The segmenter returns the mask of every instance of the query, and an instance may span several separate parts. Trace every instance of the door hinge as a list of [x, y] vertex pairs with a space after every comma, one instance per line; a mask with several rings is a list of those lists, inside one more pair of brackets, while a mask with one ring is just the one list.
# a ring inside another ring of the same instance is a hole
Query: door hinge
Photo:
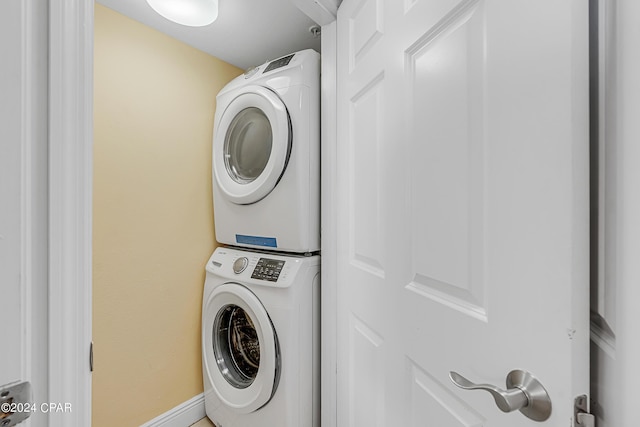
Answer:
[[574, 427], [595, 427], [595, 417], [589, 412], [588, 403], [588, 397], [585, 395], [577, 396], [574, 402]]
[[90, 372], [93, 372], [94, 367], [93, 352], [93, 341], [91, 341], [90, 345], [89, 360]]

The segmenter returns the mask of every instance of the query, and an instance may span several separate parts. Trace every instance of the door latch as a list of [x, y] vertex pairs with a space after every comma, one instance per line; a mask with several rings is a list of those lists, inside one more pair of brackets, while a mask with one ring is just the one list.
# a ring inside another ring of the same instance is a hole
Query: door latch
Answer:
[[595, 427], [595, 416], [589, 413], [588, 404], [588, 399], [586, 395], [581, 395], [575, 398], [574, 405], [574, 427]]
[[0, 427], [11, 427], [20, 423], [30, 417], [32, 411], [31, 394], [31, 384], [28, 382], [18, 382], [0, 386]]

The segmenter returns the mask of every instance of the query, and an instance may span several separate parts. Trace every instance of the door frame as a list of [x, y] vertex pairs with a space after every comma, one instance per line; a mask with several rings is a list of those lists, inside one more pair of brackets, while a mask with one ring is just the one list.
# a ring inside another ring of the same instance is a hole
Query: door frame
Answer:
[[334, 16], [334, 21], [322, 26], [321, 47], [322, 51], [321, 70], [321, 228], [322, 232], [321, 247], [322, 260], [321, 279], [321, 427], [335, 427], [337, 423], [337, 303], [337, 222], [335, 213], [337, 206], [337, 171], [336, 166], [338, 153], [337, 138], [337, 23]]
[[[61, 403], [72, 402], [72, 411], [61, 416], [51, 415], [49, 427], [61, 427], [71, 425], [91, 426], [91, 385], [90, 352], [92, 332], [92, 198], [93, 152], [93, 0], [50, 0], [49, 5], [48, 53], [49, 59], [49, 123], [49, 163], [48, 180], [49, 202], [49, 278], [48, 282], [49, 318], [49, 402]], [[27, 23], [27, 34], [35, 34], [39, 29], [32, 23]]]
[[[597, 12], [599, 34], [594, 34], [597, 53], [594, 58], [599, 92], [592, 101], [593, 119], [597, 119], [594, 138], [596, 146], [594, 152], [599, 175], [593, 178], [598, 181], [597, 204], [591, 211], [597, 213], [599, 224], [593, 232], [597, 233], [598, 277], [592, 278], [593, 317], [604, 321], [593, 322], [591, 329], [592, 351], [592, 396], [597, 402], [595, 413], [598, 426], [634, 425], [636, 401], [635, 392], [640, 369], [636, 362], [640, 354], [636, 325], [640, 322], [640, 312], [636, 309], [640, 298], [640, 290], [637, 285], [640, 280], [640, 269], [637, 260], [640, 255], [640, 196], [637, 190], [640, 185], [640, 148], [637, 143], [640, 133], [640, 125], [637, 120], [640, 110], [640, 89], [636, 77], [640, 69], [640, 59], [636, 53], [640, 38], [637, 23], [640, 18], [640, 4], [634, 0], [619, 0], [612, 2], [601, 0], [590, 0], [592, 6]], [[614, 331], [600, 326], [605, 322], [612, 322]]]

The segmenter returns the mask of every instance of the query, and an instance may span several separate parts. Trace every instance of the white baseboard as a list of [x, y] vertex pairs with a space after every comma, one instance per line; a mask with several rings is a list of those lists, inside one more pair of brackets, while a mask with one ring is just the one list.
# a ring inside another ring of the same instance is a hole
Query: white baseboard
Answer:
[[188, 427], [206, 416], [204, 401], [204, 394], [200, 394], [177, 406], [142, 425], [139, 427]]

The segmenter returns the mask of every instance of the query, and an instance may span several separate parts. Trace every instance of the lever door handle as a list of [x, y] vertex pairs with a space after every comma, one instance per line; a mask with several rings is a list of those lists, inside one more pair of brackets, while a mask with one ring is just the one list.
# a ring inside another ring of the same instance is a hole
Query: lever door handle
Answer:
[[499, 409], [505, 412], [510, 412], [518, 410], [530, 419], [537, 421], [544, 421], [549, 418], [551, 411], [551, 401], [546, 391], [540, 382], [528, 372], [520, 370], [513, 370], [508, 375], [506, 381], [507, 390], [488, 384], [475, 384], [456, 372], [451, 371], [449, 374], [451, 381], [458, 387], [465, 390], [483, 390], [489, 392], [494, 399]]
[[493, 397], [499, 409], [505, 412], [510, 412], [521, 409], [529, 404], [528, 398], [525, 392], [519, 388], [515, 388], [504, 390], [489, 384], [477, 384], [473, 383], [461, 375], [455, 372], [450, 372], [450, 378], [457, 387], [467, 390], [484, 390], [489, 392]]

